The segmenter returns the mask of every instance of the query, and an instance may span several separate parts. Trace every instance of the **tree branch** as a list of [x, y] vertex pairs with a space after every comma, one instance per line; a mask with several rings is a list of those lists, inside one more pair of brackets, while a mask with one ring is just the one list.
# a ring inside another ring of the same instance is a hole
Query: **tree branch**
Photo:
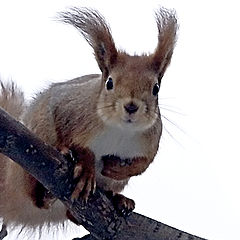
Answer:
[[66, 159], [57, 151], [52, 147], [43, 142], [37, 137], [32, 134], [27, 128], [7, 114], [5, 111], [0, 108], [0, 152], [9, 157], [30, 173], [58, 198], [63, 202], [73, 215], [91, 234], [81, 239], [88, 240], [106, 239], [123, 240], [172, 240], [176, 239], [181, 240], [203, 240], [203, 239], [181, 231], [136, 213], [132, 213], [127, 219], [118, 216], [111, 202], [99, 188], [96, 193], [90, 197], [86, 205], [81, 200], [72, 202], [70, 197], [75, 185], [72, 177], [73, 173], [74, 163]]

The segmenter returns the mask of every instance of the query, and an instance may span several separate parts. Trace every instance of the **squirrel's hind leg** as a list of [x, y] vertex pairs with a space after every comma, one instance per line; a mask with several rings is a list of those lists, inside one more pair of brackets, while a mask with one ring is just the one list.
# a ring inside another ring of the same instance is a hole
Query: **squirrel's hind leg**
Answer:
[[134, 209], [135, 208], [135, 204], [134, 200], [131, 199], [126, 197], [123, 195], [118, 193], [114, 193], [110, 191], [106, 192], [106, 194], [111, 201], [112, 201], [114, 206], [116, 210], [121, 216], [125, 217], [129, 216]]
[[26, 178], [24, 179], [28, 179], [28, 184], [30, 185], [28, 189], [28, 194], [36, 207], [43, 209], [49, 209], [57, 199], [52, 195], [50, 191], [45, 188], [41, 183], [36, 180], [36, 179], [26, 172], [25, 174]]

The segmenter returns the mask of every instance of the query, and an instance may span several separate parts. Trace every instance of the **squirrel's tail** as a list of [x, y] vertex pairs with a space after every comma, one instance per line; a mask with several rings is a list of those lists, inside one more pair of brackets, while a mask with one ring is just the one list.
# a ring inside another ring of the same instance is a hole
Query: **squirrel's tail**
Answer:
[[14, 82], [3, 83], [0, 79], [0, 107], [1, 107], [16, 119], [19, 120], [24, 111], [25, 107], [25, 103], [24, 94], [21, 89], [18, 88]]
[[[20, 120], [25, 108], [24, 95], [22, 91], [12, 82], [3, 83], [0, 79], [0, 107], [1, 107], [16, 119]], [[7, 176], [7, 164], [9, 163], [9, 159], [5, 156], [0, 153], [0, 218], [4, 216], [2, 215], [3, 211], [4, 207], [5, 209], [5, 205], [3, 205], [3, 202], [6, 202], [5, 195], [6, 190], [5, 187]], [[0, 223], [0, 227], [1, 229], [1, 225]]]

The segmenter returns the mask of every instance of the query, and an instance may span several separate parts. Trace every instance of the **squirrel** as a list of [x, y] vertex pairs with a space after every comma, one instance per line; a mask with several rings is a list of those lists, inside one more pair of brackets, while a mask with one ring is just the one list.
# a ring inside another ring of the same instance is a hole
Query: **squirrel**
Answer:
[[[53, 146], [64, 154], [72, 153], [77, 162], [74, 171], [74, 177], [78, 179], [78, 183], [72, 194], [72, 199], [81, 198], [86, 201], [93, 192], [97, 186], [113, 197], [117, 209], [123, 214], [128, 214], [133, 210], [135, 205], [134, 201], [120, 194], [132, 176], [140, 175], [147, 169], [157, 153], [162, 130], [161, 114], [158, 105], [158, 94], [163, 76], [170, 63], [176, 41], [178, 25], [174, 11], [161, 8], [156, 12], [156, 20], [158, 31], [158, 45], [152, 54], [130, 55], [123, 51], [117, 50], [111, 34], [111, 30], [104, 17], [96, 10], [85, 8], [73, 8], [59, 14], [58, 19], [75, 27], [83, 36], [92, 48], [101, 73], [83, 76], [69, 81], [53, 84], [47, 89], [40, 93], [27, 105], [22, 92], [13, 83], [7, 85], [1, 84], [0, 93], [0, 105], [44, 141]], [[59, 223], [69, 219], [75, 222], [75, 220], [60, 201], [55, 199], [38, 181], [10, 159], [0, 154], [0, 215], [7, 224], [23, 225], [32, 227], [44, 225], [46, 223]]]

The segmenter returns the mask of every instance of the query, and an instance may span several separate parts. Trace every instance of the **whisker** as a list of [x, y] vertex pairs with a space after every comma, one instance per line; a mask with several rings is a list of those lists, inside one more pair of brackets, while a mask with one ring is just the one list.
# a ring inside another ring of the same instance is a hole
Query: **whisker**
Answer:
[[159, 106], [160, 108], [161, 109], [174, 113], [184, 116], [186, 116], [186, 114], [179, 112], [180, 111], [173, 110], [164, 106], [165, 107]]
[[[112, 104], [110, 105], [104, 106], [100, 108], [98, 108], [98, 110], [101, 109], [105, 109], [104, 113], [101, 112], [100, 118], [101, 116], [103, 118], [107, 121], [112, 118], [112, 114], [114, 111], [113, 112], [112, 107], [115, 105]], [[107, 114], [107, 119], [106, 117]]]
[[111, 105], [101, 106], [103, 107], [98, 107], [97, 110], [110, 108], [114, 106], [112, 103]]
[[184, 148], [182, 144], [175, 138], [174, 137], [170, 132], [171, 131], [168, 131], [166, 127], [163, 125], [164, 132], [165, 130], [166, 132], [171, 138], [172, 140], [173, 138], [174, 142], [176, 142], [180, 147]]
[[112, 116], [108, 116], [106, 119], [105, 116], [107, 114], [102, 114], [101, 118], [102, 117], [104, 117], [105, 122], [107, 122], [111, 117]]
[[176, 97], [159, 97], [159, 100], [163, 100], [176, 99]]
[[172, 105], [162, 103], [158, 103], [158, 105], [160, 108], [163, 107], [168, 108], [168, 109], [180, 112], [182, 110], [180, 109], [179, 108]]
[[161, 117], [168, 121], [170, 123], [174, 126], [180, 131], [186, 135], [187, 135], [187, 133], [175, 123], [174, 122], [170, 120], [166, 117], [163, 115], [161, 115]]

